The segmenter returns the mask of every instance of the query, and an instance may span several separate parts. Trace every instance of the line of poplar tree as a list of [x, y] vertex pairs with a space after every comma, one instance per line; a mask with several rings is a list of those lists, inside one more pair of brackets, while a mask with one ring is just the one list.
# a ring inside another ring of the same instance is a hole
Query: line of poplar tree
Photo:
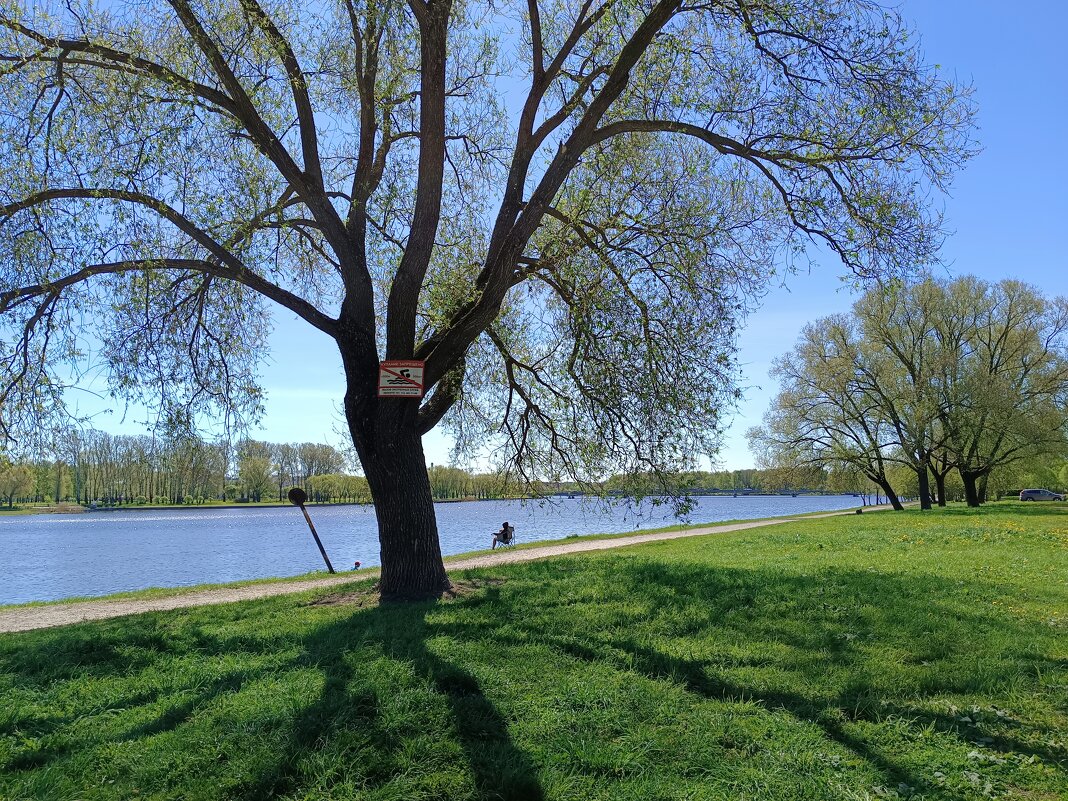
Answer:
[[[0, 501], [11, 508], [15, 503], [50, 504], [65, 502], [89, 505], [201, 504], [222, 501], [251, 502], [284, 501], [289, 488], [301, 486], [312, 503], [371, 502], [367, 479], [348, 470], [352, 462], [349, 455], [326, 443], [275, 443], [246, 439], [232, 445], [191, 436], [165, 437], [118, 435], [89, 430], [65, 437], [61, 454], [13, 462], [0, 453]], [[457, 467], [431, 465], [428, 471], [435, 500], [482, 499], [512, 497], [517, 491], [506, 475], [498, 473], [477, 474]]]
[[17, 470], [20, 480], [7, 500], [40, 503], [72, 502], [82, 504], [195, 504], [222, 500], [259, 501], [283, 498], [288, 487], [297, 485], [310, 487], [319, 476], [345, 471], [347, 456], [330, 445], [318, 443], [278, 444], [246, 440], [231, 445], [224, 442], [212, 442], [193, 436], [160, 438], [151, 436], [115, 435], [90, 429], [65, 436], [60, 453], [7, 465], [0, 474]]

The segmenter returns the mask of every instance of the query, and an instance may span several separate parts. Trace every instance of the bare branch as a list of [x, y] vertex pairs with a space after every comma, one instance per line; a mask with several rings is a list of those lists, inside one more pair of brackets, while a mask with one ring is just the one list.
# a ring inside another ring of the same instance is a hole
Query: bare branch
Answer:
[[280, 58], [288, 77], [298, 118], [305, 172], [319, 190], [323, 190], [323, 178], [318, 149], [318, 141], [314, 113], [310, 99], [307, 82], [292, 47], [256, 0], [240, 0], [243, 9], [261, 29]]
[[197, 18], [187, 0], [168, 0], [192, 40], [207, 59], [213, 71], [234, 101], [236, 114], [258, 147], [275, 165], [316, 217], [322, 227], [325, 235], [334, 245], [336, 251], [344, 252], [349, 244], [344, 225], [322, 190], [321, 185], [309, 184], [306, 176], [285, 147], [261, 116], [240, 81], [231, 69], [222, 53]]
[[[97, 189], [93, 190], [68, 188], [48, 190], [32, 194], [17, 202], [0, 206], [0, 221], [20, 211], [61, 199], [100, 200], [114, 200], [136, 204], [154, 211], [211, 254], [215, 260], [192, 260], [184, 265], [191, 268], [193, 263], [200, 263], [199, 270], [246, 285], [291, 310], [320, 330], [333, 334], [335, 322], [303, 299], [272, 283], [250, 270], [231, 252], [202, 229], [172, 207], [150, 196], [130, 191]], [[53, 284], [10, 290], [0, 295], [0, 312], [20, 298], [39, 294]], [[96, 274], [116, 271], [100, 265], [75, 273], [82, 280]], [[126, 265], [139, 263], [144, 270], [158, 264], [158, 259], [139, 262], [121, 262]]]
[[[169, 85], [184, 89], [191, 95], [207, 101], [235, 117], [238, 113], [237, 105], [228, 95], [211, 87], [192, 80], [159, 63], [109, 47], [81, 39], [71, 39], [48, 36], [4, 17], [0, 17], [0, 27], [5, 27], [47, 47], [59, 50], [61, 54], [72, 53], [86, 53], [98, 57], [101, 61], [87, 63], [105, 69], [131, 71], [156, 78]], [[19, 61], [31, 61], [37, 58], [27, 58]]]

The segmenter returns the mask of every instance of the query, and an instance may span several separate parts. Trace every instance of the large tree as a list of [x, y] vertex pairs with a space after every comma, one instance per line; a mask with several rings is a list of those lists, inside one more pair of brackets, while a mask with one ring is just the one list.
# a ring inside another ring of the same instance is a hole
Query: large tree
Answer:
[[[600, 0], [479, 5], [452, 0], [340, 0], [307, 8], [262, 0], [32, 3], [0, 0], [0, 301], [5, 336], [0, 391], [3, 434], [14, 434], [62, 403], [63, 379], [90, 359], [106, 368], [114, 394], [154, 405], [169, 425], [211, 410], [246, 419], [260, 408], [254, 372], [274, 303], [336, 341], [346, 379], [344, 413], [377, 509], [384, 596], [434, 595], [446, 586], [420, 437], [444, 420], [464, 444], [491, 436], [507, 447], [521, 478], [596, 477], [613, 470], [653, 472], [715, 446], [722, 412], [733, 399], [735, 327], [780, 258], [817, 239], [859, 276], [876, 276], [932, 260], [941, 232], [925, 201], [968, 155], [971, 108], [965, 91], [922, 63], [917, 39], [895, 12], [861, 0], [726, 0], [719, 2]], [[424, 360], [425, 398], [378, 398], [380, 360]]]
[[941, 302], [937, 304], [933, 329], [936, 334], [940, 370], [929, 386], [936, 397], [946, 450], [961, 476], [968, 505], [977, 506], [985, 499], [985, 482], [993, 470], [1040, 457], [1063, 456], [1068, 450], [1068, 297], [1047, 298], [1037, 288], [1013, 279], [991, 284], [969, 275], [940, 286]]
[[951, 281], [926, 280], [871, 289], [855, 303], [851, 314], [826, 317], [807, 326], [794, 349], [776, 361], [774, 374], [782, 384], [762, 427], [750, 431], [751, 441], [772, 461], [824, 464], [839, 462], [853, 465], [889, 492], [888, 463], [897, 462], [913, 470], [922, 506], [929, 509], [928, 478], [934, 472], [940, 503], [944, 504], [946, 475], [951, 468], [959, 470], [967, 502], [977, 506], [984, 498], [984, 483], [993, 470], [1068, 451], [1068, 301], [1064, 298], [1045, 299], [1039, 290], [1012, 279], [990, 284], [968, 275]]
[[22, 499], [26, 497], [32, 492], [34, 485], [34, 474], [30, 466], [22, 464], [12, 464], [0, 454], [0, 500], [6, 501], [8, 508], [12, 508], [16, 498]]
[[881, 489], [895, 510], [904, 509], [890, 481], [890, 472], [899, 450], [898, 430], [886, 412], [887, 397], [883, 389], [893, 368], [886, 359], [873, 359], [854, 316], [840, 314], [822, 318], [805, 326], [794, 349], [775, 360], [771, 374], [781, 386], [764, 418], [764, 425], [747, 431], [751, 447], [762, 466], [787, 465], [814, 466], [859, 473]]
[[877, 399], [881, 415], [894, 430], [897, 456], [916, 473], [916, 487], [922, 509], [931, 509], [930, 476], [935, 472], [940, 506], [944, 504], [944, 472], [936, 454], [944, 453], [943, 430], [939, 424], [940, 401], [931, 390], [945, 352], [938, 348], [933, 318], [942, 290], [933, 280], [907, 284], [898, 282], [868, 291], [852, 307], [857, 321], [861, 346], [856, 366], [857, 378], [871, 396]]

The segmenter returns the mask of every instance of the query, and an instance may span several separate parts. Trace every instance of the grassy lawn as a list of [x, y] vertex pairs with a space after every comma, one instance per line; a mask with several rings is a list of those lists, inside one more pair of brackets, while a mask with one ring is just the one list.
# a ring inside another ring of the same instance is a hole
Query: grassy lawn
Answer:
[[0, 636], [0, 798], [5, 799], [666, 799], [1063, 799], [1068, 797], [1068, 506], [1015, 503], [980, 510], [886, 513], [824, 519], [469, 572], [451, 601], [379, 608], [372, 603], [367, 581], [331, 591]]

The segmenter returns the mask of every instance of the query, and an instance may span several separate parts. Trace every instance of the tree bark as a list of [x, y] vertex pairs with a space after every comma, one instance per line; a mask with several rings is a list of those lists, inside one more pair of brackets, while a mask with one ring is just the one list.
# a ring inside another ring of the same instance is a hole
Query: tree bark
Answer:
[[[442, 561], [431, 488], [417, 422], [418, 401], [412, 398], [377, 398], [378, 361], [369, 344], [374, 341], [367, 336], [362, 343], [341, 350], [347, 378], [345, 411], [352, 438], [367, 480], [378, 523], [381, 564], [379, 590], [382, 601], [437, 598], [451, 586]], [[353, 340], [361, 339], [357, 332]]]
[[443, 565], [438, 536], [434, 506], [420, 437], [413, 432], [410, 436], [398, 437], [396, 441], [379, 443], [378, 458], [367, 460], [364, 466], [378, 521], [381, 558], [380, 596], [384, 600], [394, 600], [438, 597], [451, 586]]
[[917, 472], [919, 491], [920, 506], [921, 510], [930, 510], [932, 506], [930, 491], [930, 486], [929, 475], [926, 463], [922, 462]]
[[960, 474], [964, 487], [966, 503], [970, 507], [979, 507], [981, 502], [977, 482], [983, 473], [976, 471], [968, 471], [961, 468]]

